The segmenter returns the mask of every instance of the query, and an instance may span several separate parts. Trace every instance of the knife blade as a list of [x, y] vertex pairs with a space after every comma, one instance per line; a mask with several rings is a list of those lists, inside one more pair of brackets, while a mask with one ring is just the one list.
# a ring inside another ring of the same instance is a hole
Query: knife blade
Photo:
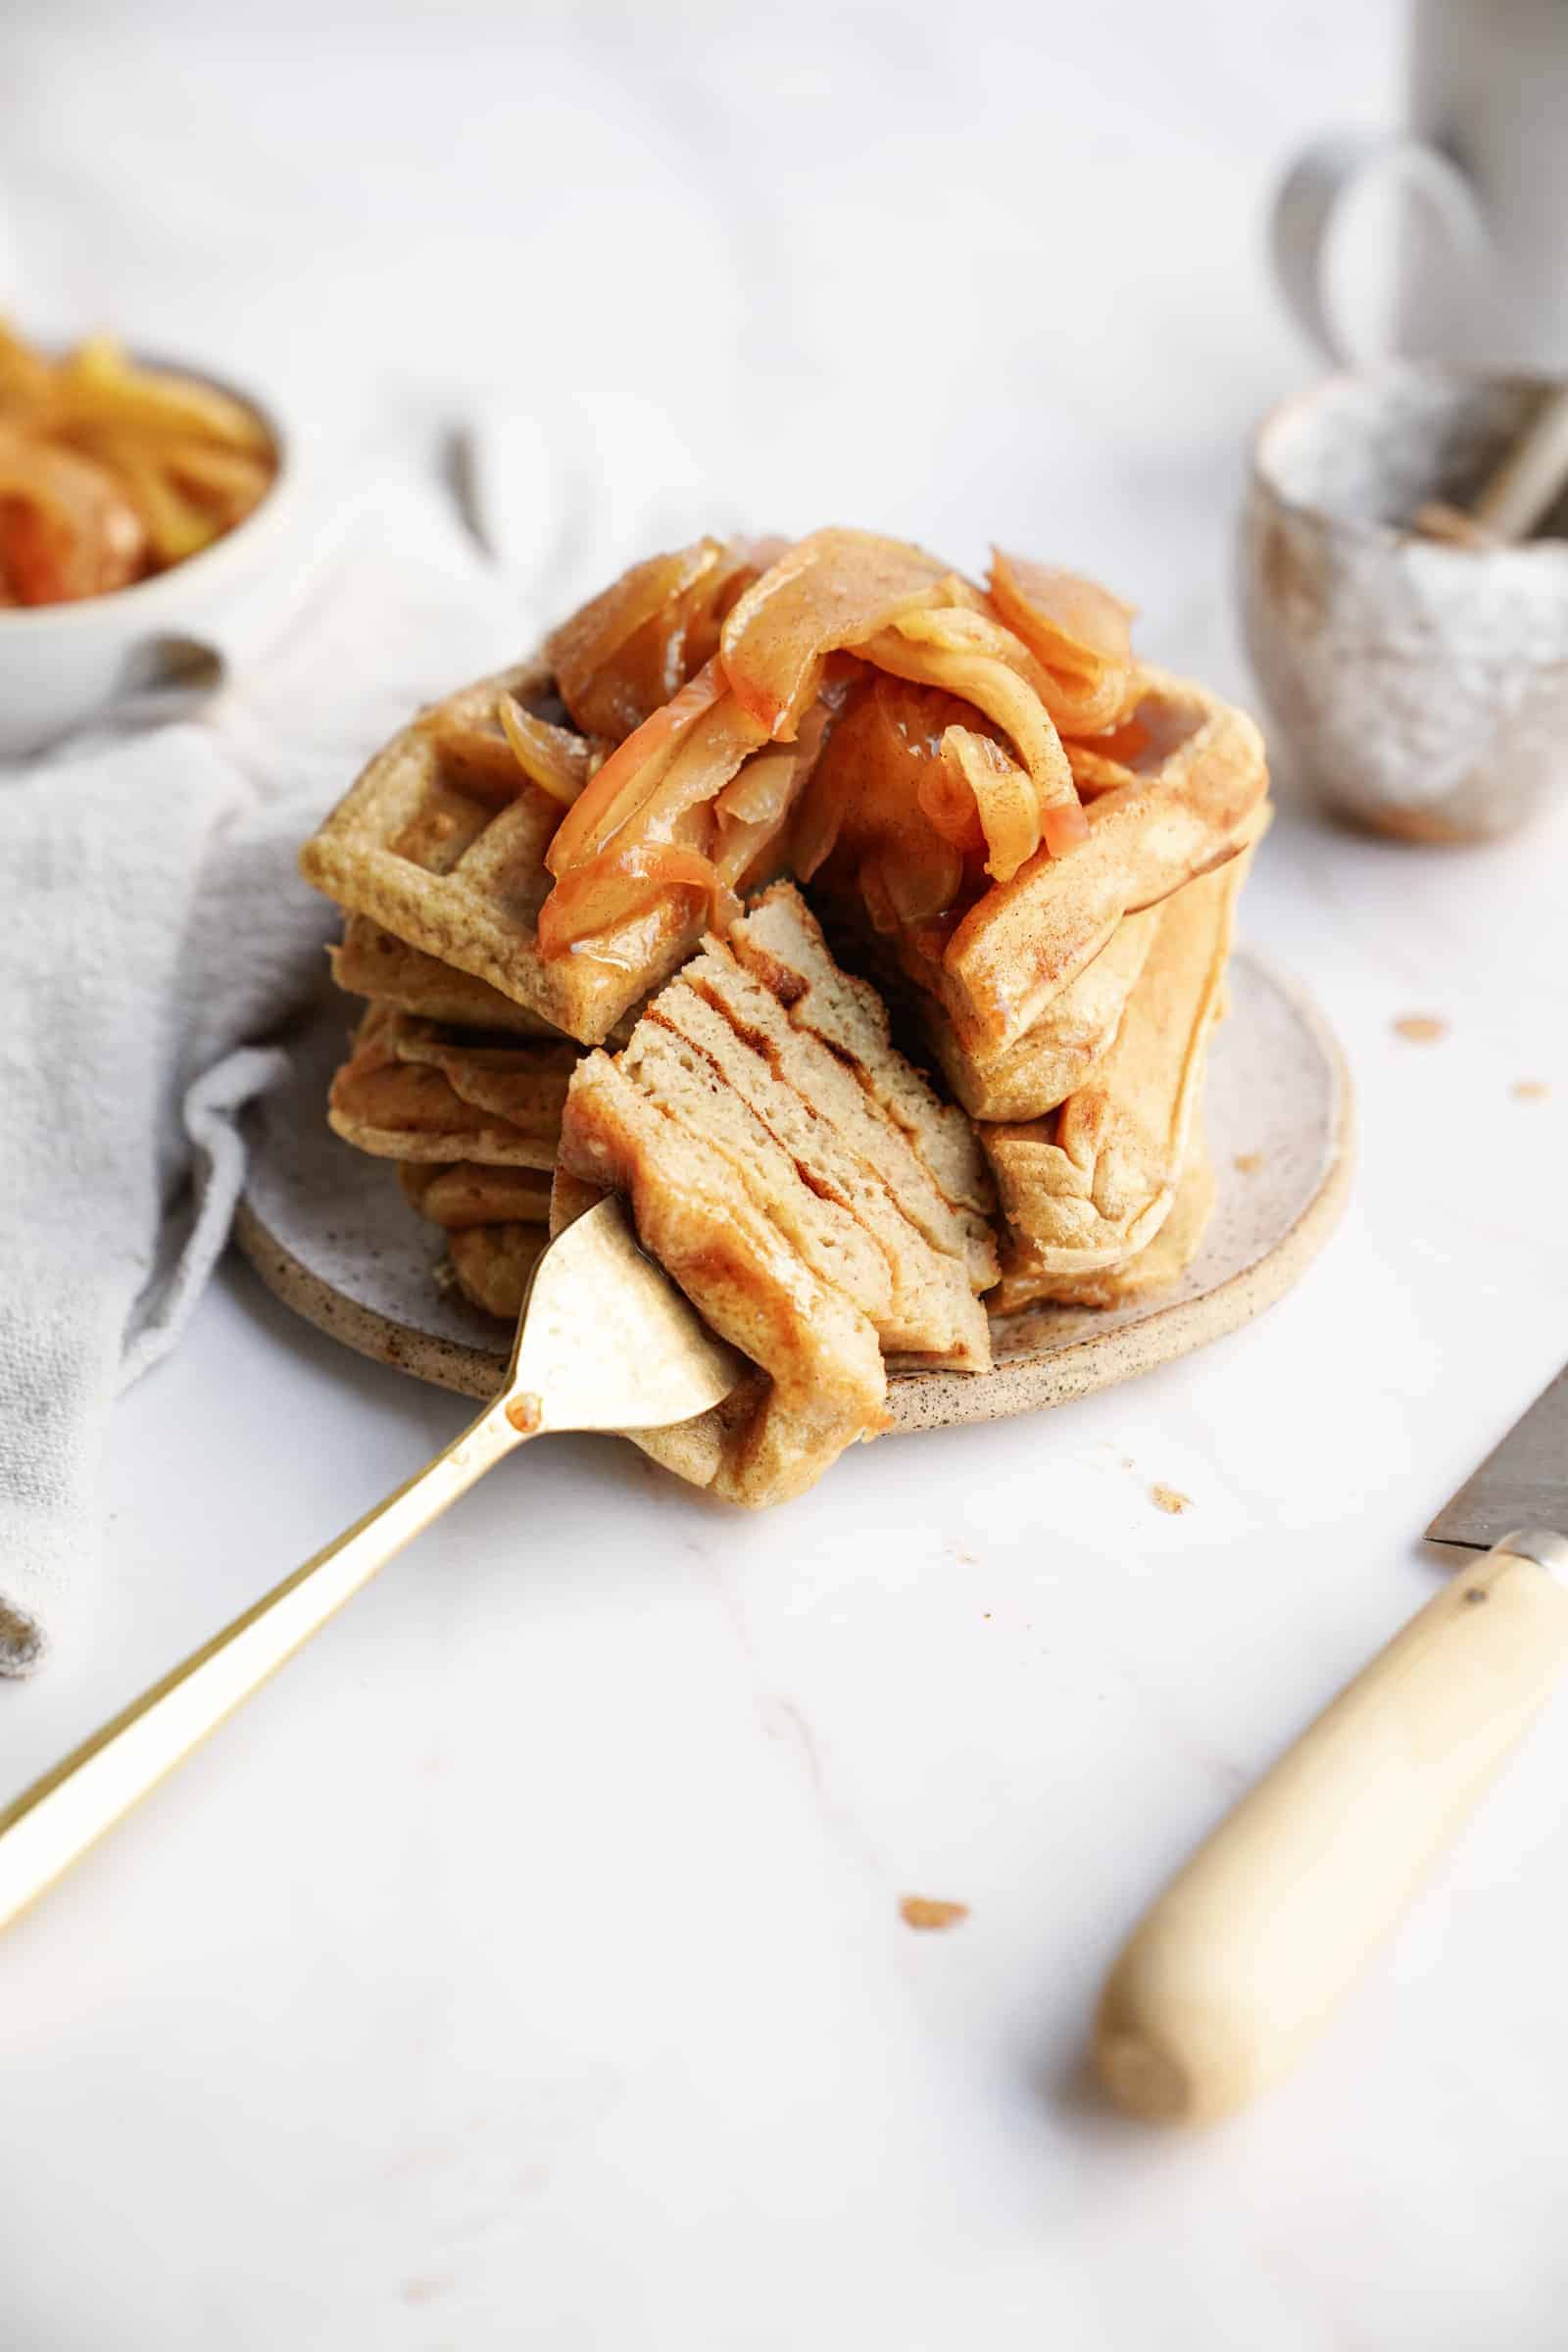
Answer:
[[1463, 1565], [1306, 1730], [1179, 1871], [1126, 1943], [1102, 1989], [1095, 2030], [1095, 2053], [1106, 2087], [1121, 2106], [1150, 2121], [1204, 2121], [1237, 2108], [1288, 2071], [1399, 1916], [1428, 1864], [1464, 1823], [1568, 1668], [1568, 1366], [1431, 1523], [1432, 1540], [1487, 1551]]
[[1568, 1526], [1568, 1368], [1567, 1364], [1441, 1511], [1425, 1532], [1432, 1542], [1490, 1549], [1510, 1528], [1561, 1528]]

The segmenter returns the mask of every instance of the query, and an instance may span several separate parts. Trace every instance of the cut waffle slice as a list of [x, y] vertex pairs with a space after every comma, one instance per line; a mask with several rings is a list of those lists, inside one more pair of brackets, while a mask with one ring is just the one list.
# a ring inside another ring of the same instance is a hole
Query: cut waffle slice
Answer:
[[891, 1047], [888, 1012], [874, 988], [837, 966], [816, 921], [792, 884], [779, 882], [756, 898], [728, 942], [739, 962], [767, 988], [797, 1030], [815, 1037], [853, 1075], [874, 1104], [903, 1134], [943, 1197], [963, 1223], [981, 1259], [995, 1246], [989, 1222], [997, 1197], [972, 1126], [962, 1112], [939, 1099], [918, 1071]]
[[1055, 1287], [1119, 1266], [1148, 1248], [1171, 1210], [1200, 1095], [1209, 1036], [1221, 1009], [1236, 902], [1249, 858], [1245, 854], [1217, 872], [1189, 883], [1161, 906], [1156, 935], [1111, 1049], [1084, 1086], [1045, 1119], [1017, 1124], [981, 1126], [980, 1135], [997, 1180], [1006, 1231], [1002, 1281], [992, 1302], [999, 1311], [1013, 1311], [1051, 1295]]
[[351, 914], [346, 921], [342, 941], [328, 951], [333, 978], [343, 991], [429, 1019], [471, 1029], [534, 1036], [562, 1036], [545, 1018], [480, 980], [395, 937], [367, 915]]
[[712, 1325], [758, 1364], [760, 1379], [697, 1428], [640, 1436], [657, 1457], [732, 1499], [760, 1504], [803, 1491], [846, 1445], [885, 1425], [885, 1352], [932, 1366], [983, 1369], [989, 1362], [989, 1324], [976, 1292], [990, 1277], [990, 1262], [909, 1141], [941, 1108], [873, 1024], [861, 1041], [879, 1066], [866, 1067], [849, 1048], [833, 1056], [813, 1029], [796, 1027], [773, 985], [749, 967], [749, 953], [776, 977], [777, 960], [756, 931], [781, 936], [825, 989], [832, 967], [814, 923], [794, 891], [773, 892], [655, 998], [620, 1054], [587, 1055], [573, 1079], [564, 1117], [553, 1221], [559, 1226], [605, 1189], [626, 1194], [640, 1238]]
[[342, 1139], [368, 1153], [404, 1161], [449, 1162], [460, 1161], [549, 1170], [555, 1162], [565, 1094], [578, 1050], [564, 1042], [492, 1041], [379, 1006], [371, 1006], [355, 1035], [351, 1054], [333, 1078], [328, 1097], [328, 1122]]
[[766, 1376], [711, 1463], [710, 1485], [727, 1498], [757, 1504], [786, 1499], [808, 1489], [847, 1445], [886, 1427], [885, 1373], [878, 1339], [869, 1318], [843, 1293], [816, 1276], [713, 1145], [666, 1113], [601, 1053], [585, 1060], [570, 1102], [563, 1165], [586, 1183], [626, 1196], [640, 1241], [718, 1333], [756, 1361]]
[[364, 915], [409, 947], [480, 981], [550, 1025], [587, 1044], [602, 1041], [630, 1007], [682, 960], [701, 937], [707, 913], [687, 891], [673, 893], [638, 917], [594, 938], [592, 949], [546, 960], [537, 946], [537, 912], [553, 885], [543, 859], [562, 814], [561, 805], [518, 773], [511, 779], [492, 758], [468, 758], [461, 745], [489, 728], [500, 695], [507, 691], [530, 707], [548, 706], [551, 682], [545, 665], [533, 662], [466, 687], [403, 730], [373, 760], [300, 855], [304, 877], [352, 914]]
[[1100, 794], [1087, 805], [1088, 840], [1058, 858], [1039, 854], [1010, 881], [991, 888], [957, 925], [937, 965], [910, 971], [938, 994], [956, 1045], [981, 1072], [1028, 1035], [1052, 1002], [1104, 949], [1125, 915], [1152, 906], [1235, 857], [1250, 838], [1268, 787], [1262, 740], [1250, 718], [1193, 684], [1149, 671], [1147, 694], [1136, 714], [1148, 741], [1129, 765], [1129, 780]]

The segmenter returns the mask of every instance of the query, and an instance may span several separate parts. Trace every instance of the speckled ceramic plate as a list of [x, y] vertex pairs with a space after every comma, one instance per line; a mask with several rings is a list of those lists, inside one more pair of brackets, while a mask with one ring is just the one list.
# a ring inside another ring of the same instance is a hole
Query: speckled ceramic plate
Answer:
[[[1303, 995], [1243, 950], [1229, 970], [1231, 1009], [1213, 1044], [1204, 1116], [1218, 1186], [1217, 1204], [1200, 1255], [1179, 1283], [1153, 1298], [1109, 1311], [1049, 1306], [992, 1320], [996, 1367], [984, 1376], [932, 1373], [895, 1377], [890, 1401], [897, 1429], [911, 1430], [986, 1420], [1058, 1403], [1153, 1367], [1238, 1327], [1277, 1299], [1302, 1273], [1335, 1226], [1348, 1189], [1351, 1099], [1342, 1056], [1328, 1026]], [[441, 1237], [407, 1204], [390, 1164], [359, 1153], [332, 1135], [322, 1116], [328, 1079], [344, 1051], [349, 1012], [342, 997], [328, 991], [296, 1041], [289, 1081], [258, 1107], [252, 1172], [235, 1229], [239, 1245], [272, 1292], [309, 1321], [362, 1353], [473, 1397], [494, 1393], [508, 1357], [498, 1325], [435, 1286]]]

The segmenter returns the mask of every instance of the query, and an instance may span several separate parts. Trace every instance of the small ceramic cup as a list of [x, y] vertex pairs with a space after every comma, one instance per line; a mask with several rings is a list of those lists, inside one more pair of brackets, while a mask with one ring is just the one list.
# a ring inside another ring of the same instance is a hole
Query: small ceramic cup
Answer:
[[1507, 833], [1568, 785], [1568, 496], [1526, 545], [1478, 551], [1424, 538], [1404, 526], [1425, 501], [1463, 507], [1479, 493], [1551, 386], [1537, 378], [1484, 379], [1427, 366], [1402, 365], [1335, 376], [1272, 414], [1257, 438], [1241, 525], [1240, 594], [1243, 630], [1283, 760], [1334, 808], [1378, 830], [1419, 841], [1464, 841]]
[[[240, 524], [199, 554], [142, 581], [100, 596], [55, 605], [0, 610], [0, 758], [14, 758], [43, 749], [121, 699], [173, 679], [216, 678], [264, 640], [291, 602], [299, 561], [304, 464], [300, 435], [282, 420], [274, 405], [247, 389], [202, 376], [260, 415], [272, 436], [277, 456], [277, 474], [264, 497]], [[180, 361], [149, 362], [189, 375], [199, 372]]]

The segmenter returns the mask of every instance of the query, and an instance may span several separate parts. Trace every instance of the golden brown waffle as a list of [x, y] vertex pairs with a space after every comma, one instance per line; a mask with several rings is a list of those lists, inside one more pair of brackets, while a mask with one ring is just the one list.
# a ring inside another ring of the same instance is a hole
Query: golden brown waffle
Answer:
[[1120, 1265], [1147, 1249], [1170, 1212], [1201, 1089], [1208, 1040], [1220, 1009], [1237, 896], [1250, 858], [1246, 853], [1212, 875], [1200, 877], [1170, 897], [1160, 908], [1157, 931], [1111, 1049], [1077, 1094], [1041, 1121], [981, 1127], [1007, 1228], [1003, 1276], [992, 1304], [1006, 1312], [1034, 1303], [1061, 1285]]
[[996, 1059], [981, 1065], [961, 1047], [942, 1006], [926, 997], [921, 1013], [934, 1054], [959, 1102], [975, 1119], [1007, 1122], [1031, 1120], [1054, 1108], [1087, 1080], [1113, 1043], [1129, 997], [1142, 972], [1159, 921], [1157, 906], [1124, 916], [1103, 948], [1050, 1003], [1029, 1031]]
[[439, 732], [487, 727], [503, 690], [530, 704], [549, 692], [549, 672], [535, 661], [466, 687], [401, 732], [374, 759], [301, 854], [306, 879], [350, 912], [368, 917], [408, 946], [485, 983], [551, 1025], [587, 1044], [602, 1041], [630, 1007], [682, 961], [701, 937], [707, 910], [693, 911], [691, 893], [679, 893], [595, 942], [595, 950], [546, 961], [537, 950], [536, 917], [553, 882], [543, 858], [562, 812], [560, 804], [518, 775], [514, 794], [498, 786], [493, 762], [466, 762], [438, 740]]
[[1250, 718], [1194, 684], [1149, 671], [1148, 694], [1137, 714], [1150, 730], [1149, 746], [1132, 764], [1136, 779], [1102, 793], [1088, 804], [1089, 839], [1063, 858], [1035, 857], [1010, 883], [993, 886], [956, 927], [940, 963], [910, 973], [936, 988], [956, 1048], [971, 1058], [978, 1074], [1027, 1036], [1054, 998], [1103, 950], [1125, 915], [1160, 902], [1184, 884], [1217, 867], [1244, 846], [1267, 793], [1267, 773], [1261, 737]]
[[356, 1033], [349, 1060], [334, 1075], [328, 1098], [328, 1122], [343, 1139], [366, 1152], [405, 1161], [467, 1161], [549, 1170], [554, 1164], [567, 1084], [579, 1053], [565, 1041], [488, 1040], [485, 1036], [446, 1028], [385, 1007], [371, 1006]]
[[515, 1222], [548, 1225], [552, 1185], [552, 1172], [529, 1167], [493, 1165], [467, 1160], [452, 1163], [406, 1161], [400, 1164], [399, 1177], [407, 1200], [422, 1216], [448, 1230]]
[[[564, 1118], [553, 1219], [558, 1228], [601, 1190], [626, 1193], [640, 1239], [715, 1328], [756, 1362], [766, 1379], [690, 1430], [647, 1434], [647, 1450], [732, 1500], [764, 1504], [803, 1491], [848, 1444], [885, 1426], [885, 1349], [926, 1364], [981, 1369], [989, 1363], [989, 1330], [975, 1292], [991, 1277], [990, 1253], [975, 1250], [971, 1216], [948, 1197], [914, 1139], [944, 1135], [942, 1108], [891, 1047], [871, 992], [836, 973], [806, 906], [788, 886], [778, 888], [658, 996], [618, 1055], [589, 1054], [574, 1075]], [[841, 1042], [832, 1053], [811, 1021], [795, 1018], [809, 995]]]
[[471, 1029], [558, 1037], [563, 1034], [531, 1009], [515, 1003], [488, 984], [393, 936], [368, 916], [351, 914], [346, 920], [343, 940], [328, 951], [334, 980], [343, 991], [434, 1020]]
[[1118, 1265], [1054, 1283], [1042, 1277], [1039, 1301], [1109, 1310], [1170, 1287], [1192, 1262], [1201, 1245], [1214, 1205], [1217, 1188], [1200, 1114], [1196, 1114], [1181, 1176], [1167, 1216], [1146, 1248]]
[[517, 1320], [532, 1271], [549, 1239], [548, 1228], [534, 1221], [477, 1225], [451, 1231], [448, 1243], [449, 1263], [458, 1289], [479, 1310], [513, 1324]]

